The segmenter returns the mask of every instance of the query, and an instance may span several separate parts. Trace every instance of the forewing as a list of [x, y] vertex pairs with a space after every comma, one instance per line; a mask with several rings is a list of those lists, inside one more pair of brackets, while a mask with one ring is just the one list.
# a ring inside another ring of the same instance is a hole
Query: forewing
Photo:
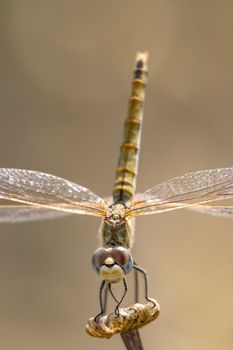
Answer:
[[37, 205], [38, 207], [51, 209], [65, 212], [98, 216], [104, 216], [106, 206], [105, 201], [86, 188], [61, 178], [48, 174], [35, 171], [18, 169], [0, 168], [0, 198], [23, 203]]
[[212, 169], [193, 172], [171, 179], [152, 188], [146, 191], [142, 194], [136, 196], [128, 210], [128, 214], [133, 216], [155, 214], [196, 205], [223, 199], [233, 198], [233, 168], [220, 168], [216, 169]]
[[0, 223], [16, 223], [34, 221], [52, 219], [67, 216], [72, 214], [66, 212], [55, 210], [28, 205], [0, 205]]

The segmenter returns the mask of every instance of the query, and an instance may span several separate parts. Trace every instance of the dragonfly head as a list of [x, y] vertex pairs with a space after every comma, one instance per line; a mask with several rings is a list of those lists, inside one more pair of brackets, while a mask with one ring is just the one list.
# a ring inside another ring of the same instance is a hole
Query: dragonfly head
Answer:
[[127, 274], [132, 270], [133, 266], [133, 261], [132, 256], [130, 252], [127, 248], [120, 246], [114, 247], [101, 247], [97, 249], [94, 253], [92, 257], [92, 264], [94, 269], [101, 277], [104, 280], [111, 283], [115, 283], [119, 282], [123, 278], [125, 274]]

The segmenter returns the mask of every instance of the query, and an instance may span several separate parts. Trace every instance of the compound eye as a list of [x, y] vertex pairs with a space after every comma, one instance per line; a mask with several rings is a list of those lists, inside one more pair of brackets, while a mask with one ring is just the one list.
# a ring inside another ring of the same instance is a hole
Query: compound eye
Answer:
[[92, 260], [92, 265], [94, 269], [98, 274], [99, 272], [99, 271], [101, 267], [104, 263], [104, 262], [109, 255], [109, 253], [106, 248], [100, 247], [93, 253]]
[[132, 270], [133, 266], [133, 261], [132, 256], [129, 250], [125, 248], [120, 246], [120, 247], [113, 248], [111, 255], [116, 262], [118, 264], [121, 266], [125, 274], [129, 273]]

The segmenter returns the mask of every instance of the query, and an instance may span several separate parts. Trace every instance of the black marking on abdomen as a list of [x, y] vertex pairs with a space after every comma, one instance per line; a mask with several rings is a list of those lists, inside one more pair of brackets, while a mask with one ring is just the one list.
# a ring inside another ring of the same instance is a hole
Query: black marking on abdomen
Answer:
[[137, 69], [138, 68], [142, 68], [144, 64], [142, 60], [139, 60], [136, 64]]
[[142, 76], [143, 71], [140, 69], [136, 69], [134, 72], [134, 77], [135, 79], [139, 79], [140, 80]]

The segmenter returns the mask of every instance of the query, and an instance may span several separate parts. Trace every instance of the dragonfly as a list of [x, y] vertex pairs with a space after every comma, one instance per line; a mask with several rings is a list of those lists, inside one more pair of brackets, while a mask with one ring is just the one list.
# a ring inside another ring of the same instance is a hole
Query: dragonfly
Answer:
[[[195, 171], [168, 180], [149, 189], [142, 193], [135, 194], [141, 137], [141, 133], [143, 117], [143, 111], [148, 71], [148, 55], [145, 51], [137, 54], [133, 72], [132, 86], [128, 109], [127, 117], [125, 121], [123, 142], [120, 149], [120, 154], [116, 172], [116, 178], [113, 190], [112, 199], [103, 199], [85, 187], [56, 176], [36, 171], [10, 168], [0, 168], [0, 198], [9, 201], [13, 205], [0, 205], [0, 223], [16, 223], [28, 221], [55, 218], [71, 214], [76, 214], [96, 216], [101, 218], [100, 230], [101, 246], [96, 249], [92, 257], [92, 264], [94, 269], [100, 277], [102, 281], [100, 288], [100, 313], [96, 316], [95, 321], [104, 314], [106, 307], [105, 291], [107, 288], [116, 302], [115, 313], [119, 313], [119, 307], [127, 291], [126, 275], [135, 270], [142, 273], [145, 279], [145, 299], [151, 300], [148, 296], [146, 272], [136, 264], [131, 252], [134, 239], [134, 221], [137, 216], [157, 214], [184, 208], [193, 210], [212, 215], [226, 216], [233, 217], [233, 206], [228, 205], [214, 206], [215, 201], [233, 198], [233, 167]], [[119, 301], [114, 295], [111, 288], [112, 284], [122, 282], [125, 290]]]

